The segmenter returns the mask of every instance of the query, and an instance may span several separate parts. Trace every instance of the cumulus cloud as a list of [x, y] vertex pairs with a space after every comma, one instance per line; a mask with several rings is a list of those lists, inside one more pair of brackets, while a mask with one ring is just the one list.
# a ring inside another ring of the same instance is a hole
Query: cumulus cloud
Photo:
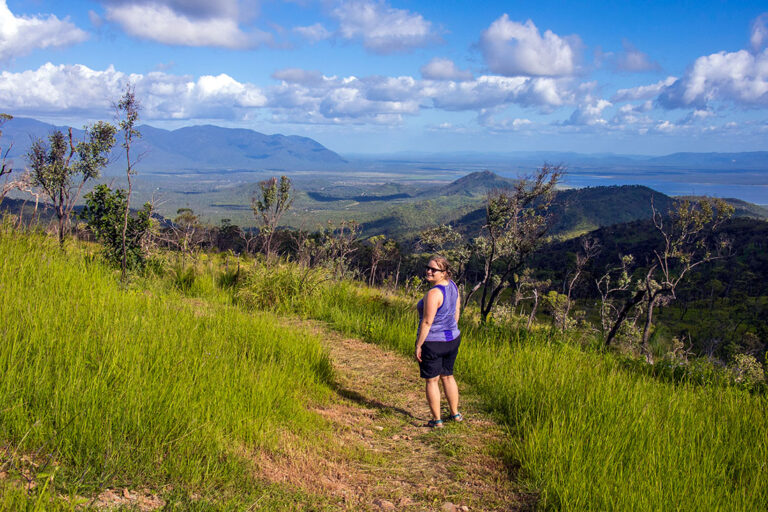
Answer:
[[238, 49], [252, 48], [273, 42], [271, 34], [258, 30], [244, 32], [238, 25], [238, 4], [232, 1], [220, 2], [183, 1], [179, 0], [159, 3], [114, 2], [108, 5], [106, 11], [106, 19], [121, 26], [125, 32], [138, 38], [147, 39], [170, 45], [193, 46], [211, 46]]
[[15, 16], [8, 7], [6, 0], [0, 0], [0, 61], [4, 61], [14, 57], [24, 55], [36, 49], [70, 45], [84, 41], [88, 37], [87, 33], [77, 27], [65, 18], [61, 20], [52, 14], [47, 17]]
[[332, 37], [332, 33], [326, 29], [323, 25], [319, 23], [312, 24], [314, 25], [296, 27], [292, 30], [312, 43], [316, 43], [320, 41], [328, 39]]
[[533, 123], [529, 119], [523, 118], [506, 118], [498, 119], [496, 109], [482, 109], [477, 118], [478, 124], [494, 132], [516, 132], [528, 128], [530, 128]]
[[620, 89], [615, 93], [611, 99], [614, 103], [619, 102], [642, 100], [655, 98], [663, 91], [677, 81], [677, 78], [671, 76], [654, 84], [625, 89]]
[[563, 124], [571, 126], [590, 126], [607, 125], [608, 123], [602, 116], [603, 111], [608, 107], [612, 106], [612, 103], [604, 99], [590, 99], [589, 101], [579, 106]]
[[768, 41], [768, 13], [763, 13], [752, 22], [750, 38], [750, 42], [753, 50], [756, 52], [760, 51]]
[[339, 35], [346, 40], [361, 40], [365, 48], [375, 53], [384, 54], [407, 51], [415, 48], [425, 46], [437, 38], [432, 31], [431, 23], [424, 19], [422, 15], [405, 10], [393, 8], [382, 1], [370, 0], [353, 0], [344, 2], [332, 11], [332, 15], [339, 21]]
[[480, 47], [489, 69], [495, 73], [507, 76], [561, 76], [574, 74], [577, 70], [578, 48], [580, 44], [577, 37], [561, 37], [548, 30], [542, 35], [531, 20], [521, 23], [510, 20], [506, 13], [490, 25], [482, 34]]
[[144, 107], [143, 115], [147, 119], [191, 119], [197, 117], [229, 119], [240, 117], [244, 111], [264, 106], [267, 100], [261, 90], [253, 85], [240, 83], [225, 74], [195, 78], [156, 72], [145, 74], [127, 74], [116, 70], [111, 66], [101, 72], [82, 65], [55, 65], [48, 63], [35, 70], [13, 73], [6, 71], [0, 73], [0, 102], [10, 111], [24, 115], [58, 114], [63, 112], [101, 118], [111, 112], [111, 103], [121, 95], [127, 82], [133, 83]]
[[575, 101], [575, 96], [569, 80], [548, 78], [512, 77], [504, 77], [493, 75], [479, 76], [476, 80], [461, 82], [429, 82], [424, 84], [424, 94], [433, 100], [435, 107], [447, 110], [465, 110], [489, 108], [501, 105], [514, 104], [525, 106], [539, 107], [543, 110], [549, 110]]
[[704, 110], [711, 102], [730, 102], [744, 106], [768, 106], [768, 48], [761, 52], [754, 54], [744, 50], [736, 52], [721, 52], [698, 58], [686, 75], [664, 89], [658, 97], [658, 101], [661, 106], [668, 109], [693, 107]]
[[422, 75], [425, 79], [436, 80], [455, 80], [460, 81], [471, 80], [473, 77], [471, 72], [466, 70], [459, 70], [451, 59], [435, 57], [420, 69]]
[[[178, 120], [199, 118], [241, 120], [253, 117], [256, 110], [271, 112], [274, 120], [281, 122], [335, 124], [384, 124], [401, 123], [405, 116], [417, 115], [424, 108], [458, 111], [504, 108], [510, 105], [531, 107], [546, 113], [564, 105], [575, 105], [587, 97], [590, 86], [585, 88], [565, 78], [483, 76], [466, 81], [417, 79], [409, 76], [390, 76], [340, 77], [323, 75], [320, 71], [288, 68], [275, 71], [272, 76], [278, 82], [265, 88], [241, 82], [226, 74], [200, 76], [176, 75], [160, 70], [146, 74], [127, 74], [110, 67], [104, 70], [95, 70], [83, 65], [56, 65], [48, 63], [37, 69], [18, 73], [0, 72], [0, 104], [13, 113], [30, 116], [60, 114], [88, 117], [103, 117], [111, 112], [110, 103], [123, 92], [126, 82], [132, 82], [145, 107], [144, 117], [149, 120]], [[510, 121], [496, 123], [505, 129], [519, 129], [526, 123]]]
[[660, 65], [655, 61], [651, 60], [647, 54], [637, 49], [628, 40], [623, 40], [623, 52], [613, 56], [613, 65], [617, 71], [632, 72], [638, 72], [657, 71], [661, 69]]

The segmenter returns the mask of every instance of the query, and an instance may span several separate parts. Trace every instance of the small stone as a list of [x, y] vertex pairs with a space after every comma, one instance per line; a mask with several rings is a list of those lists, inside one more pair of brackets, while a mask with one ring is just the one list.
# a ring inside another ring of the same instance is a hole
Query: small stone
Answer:
[[459, 508], [454, 504], [450, 502], [445, 502], [447, 503], [444, 503], [441, 509], [444, 512], [458, 512]]
[[462, 512], [467, 512], [469, 511], [469, 507], [465, 505], [463, 506], [461, 506], [460, 509]]
[[391, 437], [392, 440], [399, 440], [400, 438], [400, 436], [396, 434]]
[[374, 500], [373, 504], [376, 506], [380, 509], [386, 511], [391, 511], [396, 510], [396, 507], [392, 502], [378, 498]]
[[383, 431], [384, 429], [384, 427], [377, 425], [373, 427], [375, 428], [375, 429], [379, 431]]

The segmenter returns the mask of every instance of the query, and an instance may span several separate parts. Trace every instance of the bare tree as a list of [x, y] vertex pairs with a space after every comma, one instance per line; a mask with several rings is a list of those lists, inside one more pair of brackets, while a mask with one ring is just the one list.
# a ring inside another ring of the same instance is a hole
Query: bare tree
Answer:
[[127, 260], [126, 262], [127, 248], [126, 238], [128, 228], [132, 187], [131, 176], [136, 173], [134, 166], [139, 158], [132, 158], [131, 150], [135, 138], [139, 138], [141, 134], [136, 127], [141, 106], [135, 95], [135, 89], [129, 82], [122, 97], [115, 106], [115, 116], [118, 121], [119, 128], [123, 135], [123, 141], [122, 146], [125, 150], [126, 162], [126, 173], [128, 188], [126, 196], [124, 218], [122, 233], [122, 251], [121, 274], [123, 281], [126, 277]]
[[[626, 292], [632, 284], [631, 272], [634, 262], [634, 257], [631, 255], [620, 255], [620, 265], [607, 268], [606, 272], [600, 278], [594, 281], [601, 296], [600, 307], [601, 330], [604, 335], [616, 321], [619, 317], [620, 313], [614, 303], [613, 297], [618, 293]], [[628, 310], [622, 315], [625, 319]]]
[[576, 252], [575, 261], [575, 268], [567, 275], [563, 285], [563, 289], [565, 297], [564, 309], [561, 324], [561, 330], [565, 332], [571, 308], [573, 304], [572, 295], [575, 287], [582, 275], [587, 265], [600, 251], [599, 243], [595, 240], [587, 237], [581, 239], [581, 250]]
[[273, 254], [272, 242], [278, 223], [283, 215], [292, 205], [294, 198], [291, 181], [287, 176], [281, 176], [279, 183], [276, 177], [260, 182], [259, 189], [253, 197], [251, 203], [253, 212], [257, 220], [261, 224], [259, 232], [262, 239], [265, 254], [269, 260]]
[[27, 155], [30, 165], [33, 186], [40, 187], [45, 195], [52, 203], [58, 222], [58, 230], [59, 242], [62, 247], [71, 212], [86, 182], [99, 176], [101, 170], [108, 162], [109, 153], [115, 142], [115, 126], [100, 120], [91, 127], [86, 127], [84, 140], [76, 143], [70, 127], [67, 138], [59, 129], [48, 136], [48, 144], [40, 139], [35, 140]]
[[[13, 170], [12, 165], [8, 160], [7, 157], [13, 145], [9, 144], [7, 148], [3, 151], [2, 147], [0, 147], [0, 178], [5, 176], [5, 180], [0, 188], [0, 205], [8, 192], [18, 187], [16, 181], [7, 179]], [[13, 118], [11, 115], [4, 113], [0, 113], [0, 127]], [[2, 135], [2, 131], [0, 131], [0, 138]]]
[[473, 240], [474, 252], [483, 260], [483, 273], [480, 279], [469, 292], [464, 302], [468, 302], [474, 293], [481, 289], [480, 305], [482, 322], [486, 322], [493, 309], [500, 294], [510, 286], [510, 279], [523, 265], [527, 257], [535, 251], [543, 241], [549, 226], [548, 210], [554, 197], [555, 187], [564, 173], [564, 167], [544, 165], [531, 176], [519, 178], [512, 190], [495, 190], [488, 193], [486, 209], [486, 222], [481, 235]]
[[[530, 330], [538, 309], [540, 299], [551, 284], [550, 280], [538, 280], [533, 277], [533, 271], [529, 268], [525, 268], [523, 272], [516, 276], [515, 283], [515, 292], [513, 296], [513, 305], [516, 309], [520, 302], [528, 300], [532, 300], [531, 310], [527, 318], [526, 329]], [[520, 313], [522, 315], [522, 305]]]

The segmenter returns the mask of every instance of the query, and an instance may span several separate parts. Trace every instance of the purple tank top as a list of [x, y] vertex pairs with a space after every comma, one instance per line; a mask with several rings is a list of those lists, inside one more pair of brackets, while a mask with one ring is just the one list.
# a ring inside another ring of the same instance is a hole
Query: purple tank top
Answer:
[[[436, 312], [435, 317], [425, 341], [447, 342], [456, 339], [460, 334], [455, 317], [456, 306], [458, 298], [458, 289], [456, 285], [453, 281], [449, 281], [448, 286], [440, 285], [434, 287], [442, 291], [443, 297], [443, 302]], [[423, 309], [424, 311], [423, 298], [417, 304], [420, 324], [423, 317]]]

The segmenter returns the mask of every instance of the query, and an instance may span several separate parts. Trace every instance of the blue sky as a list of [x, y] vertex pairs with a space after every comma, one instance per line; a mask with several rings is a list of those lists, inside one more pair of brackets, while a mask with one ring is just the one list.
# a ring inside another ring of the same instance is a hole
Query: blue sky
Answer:
[[277, 133], [306, 135], [341, 153], [383, 153], [401, 151], [509, 151], [528, 150], [664, 154], [679, 151], [768, 151], [768, 6], [764, 1], [596, 2], [455, 2], [299, 0], [284, 1], [232, 0], [0, 0], [0, 111], [76, 126], [112, 115], [110, 105], [131, 81], [144, 106], [142, 121], [165, 128], [207, 123]]

